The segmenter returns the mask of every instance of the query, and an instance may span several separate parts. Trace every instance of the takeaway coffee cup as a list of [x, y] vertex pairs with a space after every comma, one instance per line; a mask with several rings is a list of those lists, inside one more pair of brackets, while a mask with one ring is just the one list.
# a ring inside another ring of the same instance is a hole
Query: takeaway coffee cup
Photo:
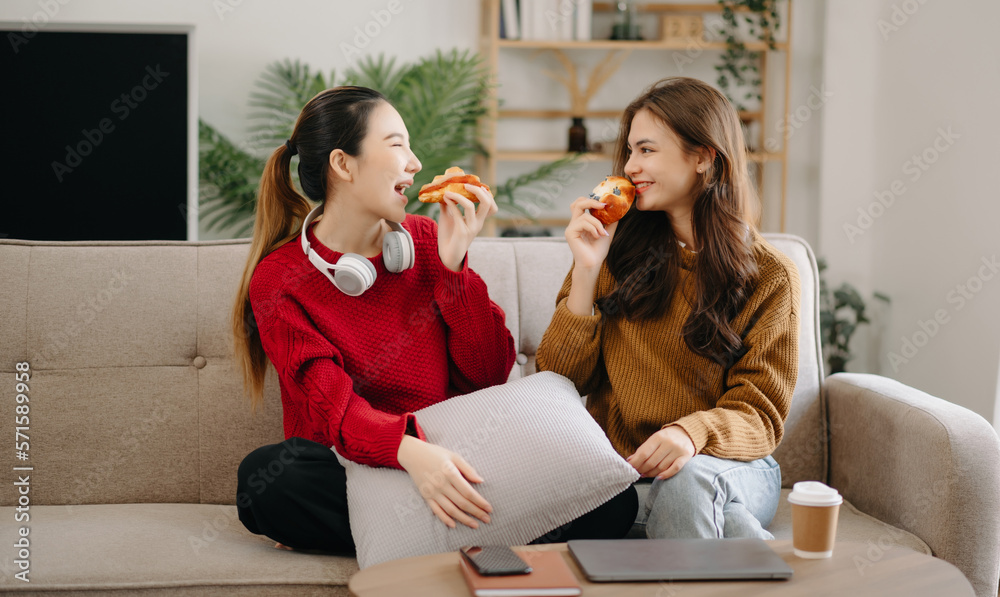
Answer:
[[836, 536], [839, 507], [843, 500], [838, 491], [820, 482], [812, 481], [796, 482], [788, 498], [792, 510], [793, 546], [795, 555], [804, 558], [815, 559], [831, 557]]

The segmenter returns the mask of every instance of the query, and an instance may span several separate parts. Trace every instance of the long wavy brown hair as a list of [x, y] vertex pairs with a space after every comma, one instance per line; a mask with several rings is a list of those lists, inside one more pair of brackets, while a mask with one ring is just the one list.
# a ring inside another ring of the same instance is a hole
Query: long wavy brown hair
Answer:
[[[255, 222], [249, 254], [242, 276], [231, 318], [231, 327], [234, 339], [234, 358], [241, 373], [252, 408], [256, 411], [263, 402], [263, 393], [268, 360], [263, 348], [249, 296], [250, 281], [257, 264], [276, 248], [299, 236], [304, 219], [312, 208], [308, 200], [296, 191], [291, 176], [292, 151], [284, 143], [269, 156], [259, 184], [255, 213]], [[307, 196], [315, 202], [324, 202], [329, 194], [329, 155], [335, 149], [341, 149], [352, 157], [360, 154], [362, 140], [367, 132], [370, 115], [380, 102], [388, 101], [380, 92], [363, 87], [343, 86], [325, 90], [312, 98], [301, 111], [289, 140], [299, 155], [298, 171], [300, 185]], [[260, 310], [268, 305], [257, 305]]]
[[[759, 202], [751, 183], [742, 126], [735, 108], [719, 91], [700, 80], [684, 77], [669, 77], [654, 83], [624, 111], [615, 150], [613, 172], [622, 177], [629, 155], [628, 138], [634, 115], [645, 108], [674, 132], [681, 141], [683, 150], [693, 156], [702, 148], [715, 150], [715, 160], [700, 177], [693, 209], [693, 233], [698, 250], [693, 278], [693, 296], [686, 297], [693, 308], [683, 327], [684, 340], [690, 351], [727, 366], [736, 360], [743, 349], [741, 338], [731, 323], [752, 294], [759, 272], [751, 247], [759, 216]], [[608, 268], [616, 281], [616, 288], [596, 301], [603, 313], [635, 320], [657, 317], [667, 308], [678, 285], [678, 242], [666, 212], [640, 212], [634, 205], [619, 222], [607, 259]]]

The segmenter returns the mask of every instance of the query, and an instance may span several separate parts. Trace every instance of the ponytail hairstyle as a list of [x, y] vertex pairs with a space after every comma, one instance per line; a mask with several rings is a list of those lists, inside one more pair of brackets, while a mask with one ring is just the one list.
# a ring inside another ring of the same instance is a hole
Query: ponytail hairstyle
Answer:
[[300, 235], [302, 223], [312, 208], [308, 201], [294, 189], [289, 165], [294, 154], [299, 154], [298, 172], [300, 184], [307, 197], [315, 202], [323, 203], [330, 194], [330, 176], [329, 157], [332, 150], [339, 149], [352, 156], [360, 155], [361, 144], [367, 132], [370, 116], [379, 103], [388, 101], [380, 92], [363, 87], [343, 86], [325, 90], [313, 97], [301, 111], [289, 141], [276, 149], [267, 160], [258, 188], [254, 227], [248, 259], [242, 276], [231, 319], [234, 342], [234, 357], [242, 374], [244, 389], [248, 390], [252, 409], [256, 411], [263, 404], [263, 393], [268, 360], [263, 348], [249, 297], [249, 288], [253, 273], [258, 263], [275, 249]]
[[[701, 80], [684, 77], [668, 77], [653, 84], [624, 111], [614, 156], [614, 172], [622, 177], [629, 157], [628, 136], [636, 112], [645, 109], [676, 134], [684, 151], [695, 156], [701, 148], [715, 150], [714, 161], [698, 178], [693, 209], [693, 232], [698, 248], [693, 279], [681, 292], [693, 291], [693, 296], [686, 297], [693, 308], [683, 327], [684, 342], [692, 352], [726, 366], [733, 364], [743, 351], [741, 337], [730, 324], [752, 295], [759, 274], [752, 246], [759, 216], [759, 201], [751, 184], [741, 123], [734, 107], [719, 91]], [[667, 309], [678, 285], [678, 241], [665, 211], [643, 212], [633, 206], [620, 221], [606, 261], [617, 284], [612, 292], [596, 301], [602, 312], [637, 320], [655, 317]]]

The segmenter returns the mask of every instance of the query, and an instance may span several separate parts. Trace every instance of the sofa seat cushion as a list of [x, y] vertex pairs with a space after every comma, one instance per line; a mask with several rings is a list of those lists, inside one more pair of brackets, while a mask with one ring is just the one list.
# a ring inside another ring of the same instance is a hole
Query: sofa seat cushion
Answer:
[[[13, 590], [21, 594], [79, 590], [116, 591], [116, 595], [158, 594], [165, 588], [182, 595], [285, 595], [293, 588], [297, 595], [348, 595], [346, 580], [359, 569], [353, 556], [291, 552], [274, 548], [271, 539], [249, 533], [237, 519], [235, 506], [184, 504], [123, 504], [119, 505], [39, 506], [31, 507], [30, 539], [30, 584], [12, 580], [17, 569], [10, 555], [0, 560], [5, 580], [4, 591]], [[875, 544], [883, 549], [888, 545], [901, 545], [931, 555], [931, 549], [918, 537], [868, 516], [845, 500], [840, 512], [837, 539]], [[791, 513], [785, 489], [770, 531], [779, 539], [791, 539]], [[14, 520], [14, 507], [0, 507], [0, 519]], [[629, 537], [644, 537], [644, 528], [637, 523]], [[648, 492], [649, 484], [636, 484], [642, 501]]]
[[[359, 569], [353, 556], [286, 551], [274, 548], [274, 541], [248, 532], [238, 520], [234, 505], [176, 504], [121, 504], [117, 505], [32, 506], [28, 523], [30, 546], [30, 584], [12, 578], [16, 568], [11, 554], [0, 559], [4, 576], [3, 591], [14, 590], [50, 595], [53, 590], [115, 591], [115, 595], [162, 594], [162, 589], [170, 589], [170, 594], [209, 595], [348, 595], [347, 579]], [[0, 507], [0, 520], [14, 521], [14, 507]], [[4, 533], [13, 542], [15, 533]]]
[[[872, 542], [882, 550], [895, 545], [909, 548], [919, 553], [934, 555], [928, 545], [916, 535], [881, 521], [859, 510], [845, 499], [838, 514], [837, 540], [865, 543]], [[774, 520], [768, 530], [778, 539], [792, 540], [792, 523], [791, 506], [786, 498], [792, 489], [783, 489], [781, 500]]]
[[[839, 512], [838, 521], [837, 540], [874, 544], [879, 549], [884, 550], [893, 546], [903, 546], [928, 555], [933, 555], [928, 545], [917, 536], [872, 517], [860, 511], [845, 499]], [[777, 540], [792, 540], [791, 507], [786, 498], [792, 489], [782, 489], [780, 502], [774, 519], [768, 528]], [[636, 488], [639, 496], [640, 510], [639, 517], [627, 537], [632, 538], [645, 538], [645, 526], [640, 520], [643, 515], [642, 506], [652, 485], [648, 483], [637, 483]]]

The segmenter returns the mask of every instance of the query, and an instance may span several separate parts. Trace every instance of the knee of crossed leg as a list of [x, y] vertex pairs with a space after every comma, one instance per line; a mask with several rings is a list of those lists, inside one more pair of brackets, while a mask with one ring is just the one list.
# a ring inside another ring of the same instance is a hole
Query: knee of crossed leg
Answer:
[[245, 494], [251, 498], [264, 494], [267, 488], [276, 482], [285, 471], [287, 465], [282, 462], [281, 453], [285, 448], [283, 443], [259, 447], [245, 457], [238, 467], [238, 490], [241, 494]]

